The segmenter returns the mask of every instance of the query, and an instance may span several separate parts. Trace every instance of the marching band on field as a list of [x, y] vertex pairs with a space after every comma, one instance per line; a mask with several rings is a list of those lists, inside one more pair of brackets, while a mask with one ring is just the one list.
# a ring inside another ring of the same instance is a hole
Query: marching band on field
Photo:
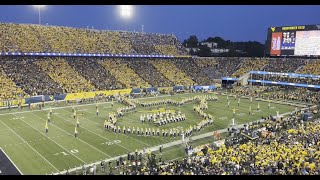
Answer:
[[[134, 134], [140, 136], [160, 136], [168, 138], [173, 138], [181, 136], [183, 133], [186, 138], [192, 135], [192, 133], [201, 131], [205, 127], [209, 125], [213, 125], [213, 116], [204, 112], [204, 110], [207, 110], [208, 108], [207, 100], [213, 100], [217, 101], [217, 97], [208, 95], [198, 95], [200, 96], [191, 97], [184, 99], [180, 101], [164, 100], [148, 102], [137, 102], [133, 103], [130, 99], [122, 99], [123, 103], [130, 106], [122, 108], [118, 108], [117, 112], [109, 112], [109, 121], [105, 120], [104, 127], [106, 130], [110, 130], [115, 133]], [[143, 107], [156, 106], [165, 104], [176, 105], [180, 106], [193, 101], [198, 101], [199, 105], [195, 106], [194, 109], [202, 119], [198, 124], [185, 129], [183, 128], [168, 128], [160, 129], [159, 126], [161, 126], [170, 123], [178, 122], [187, 120], [185, 114], [181, 114], [180, 109], [177, 113], [169, 110], [165, 110], [164, 112], [157, 111], [159, 112], [148, 114], [141, 114], [140, 119], [141, 123], [147, 123], [145, 122], [153, 123], [159, 127], [158, 128], [134, 127], [117, 126], [117, 117], [122, 117], [126, 111], [127, 112], [135, 110], [137, 104]]]

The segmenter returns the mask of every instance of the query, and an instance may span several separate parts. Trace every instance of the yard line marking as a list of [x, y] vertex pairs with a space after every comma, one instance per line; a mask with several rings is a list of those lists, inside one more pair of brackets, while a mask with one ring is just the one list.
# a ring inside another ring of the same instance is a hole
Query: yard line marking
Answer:
[[[77, 138], [77, 139], [93, 148], [100, 152], [109, 157], [111, 157], [111, 156], [103, 152], [91, 145], [79, 138]], [[54, 126], [62, 131], [63, 131], [69, 135], [70, 135], [72, 134], [68, 132], [63, 129], [62, 129], [59, 127], [53, 124], [53, 126]], [[34, 113], [31, 113], [34, 115], [40, 118], [40, 119], [44, 119], [42, 120], [47, 121], [45, 119], [39, 116]], [[59, 118], [61, 119], [60, 116]]]
[[13, 161], [11, 159], [0, 146], [0, 149], [5, 155], [9, 160], [15, 167], [19, 172], [22, 176], [23, 174]]
[[24, 142], [32, 149], [40, 156], [48, 163], [57, 171], [59, 172], [59, 170], [54, 166], [45, 158], [37, 151], [26, 141], [14, 131], [8, 126], [3, 122], [1, 120], [0, 122], [3, 124], [9, 129], [17, 136]]
[[[108, 139], [100, 135], [95, 133], [96, 132], [93, 132], [90, 130], [86, 128], [82, 127], [79, 127], [85, 129], [90, 132], [106, 140], [110, 141], [110, 139]], [[74, 123], [68, 120], [66, 120], [60, 116], [56, 116], [59, 117], [61, 118], [59, 119], [61, 119], [72, 124], [75, 124], [76, 126], [76, 123]], [[119, 144], [116, 144], [119, 146], [125, 149], [131, 151], [129, 149]]]
[[[40, 133], [42, 135], [46, 137], [53, 142], [63, 149], [67, 152], [69, 153], [84, 163], [87, 163], [81, 159], [73, 154], [74, 153], [71, 153], [66, 149], [59, 144], [53, 140], [48, 136], [44, 135], [46, 134], [42, 132], [32, 126], [24, 121], [22, 118], [21, 121], [22, 121], [29, 126]], [[15, 116], [18, 118], [20, 118], [18, 116], [14, 115]]]

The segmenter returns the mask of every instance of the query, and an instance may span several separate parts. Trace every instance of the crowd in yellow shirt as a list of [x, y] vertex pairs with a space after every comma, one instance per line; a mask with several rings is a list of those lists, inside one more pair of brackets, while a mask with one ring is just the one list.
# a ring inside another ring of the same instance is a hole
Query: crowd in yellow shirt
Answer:
[[175, 85], [185, 85], [190, 86], [194, 84], [194, 81], [182, 71], [178, 68], [176, 67], [174, 63], [169, 60], [160, 59], [154, 60], [150, 61], [150, 63], [164, 76], [169, 80], [175, 83]]
[[232, 77], [237, 77], [237, 78], [242, 76], [250, 71], [256, 71], [261, 70], [264, 66], [268, 64], [268, 61], [266, 59], [254, 58], [246, 58], [242, 64], [241, 64], [240, 68], [237, 69], [232, 75]]
[[108, 31], [85, 28], [73, 28], [60, 26], [24, 24], [0, 23], [0, 38], [2, 39], [0, 43], [0, 52], [43, 52], [66, 53], [100, 53], [123, 54], [153, 54], [176, 55], [186, 55], [187, 53], [175, 36], [170, 34], [157, 34], [134, 32], [130, 32]]
[[36, 61], [34, 64], [38, 66], [46, 73], [66, 91], [64, 92], [72, 93], [85, 92], [94, 91], [95, 87], [91, 84], [91, 82], [87, 80], [83, 77], [74, 69], [63, 59], [59, 58], [49, 58], [46, 60], [40, 61]]
[[218, 63], [218, 61], [214, 58], [210, 58], [203, 57], [199, 58], [195, 58], [194, 61], [197, 65], [197, 66], [202, 68], [209, 67], [215, 67]]
[[311, 60], [302, 68], [298, 71], [298, 73], [305, 74], [307, 74], [320, 75], [320, 60], [318, 59], [316, 60]]
[[121, 59], [115, 59], [111, 60], [99, 61], [99, 62], [105, 69], [107, 71], [117, 79], [120, 83], [124, 85], [125, 88], [141, 88], [150, 87], [149, 83], [142, 79], [134, 70], [130, 68], [126, 62]]
[[26, 94], [21, 88], [17, 87], [15, 83], [9, 78], [7, 76], [2, 69], [1, 64], [0, 67], [0, 101], [9, 100], [17, 99], [25, 96]]
[[174, 85], [174, 84], [163, 75], [152, 65], [148, 59], [129, 59], [129, 60], [125, 62], [142, 78], [149, 83], [153, 87], [170, 87]]

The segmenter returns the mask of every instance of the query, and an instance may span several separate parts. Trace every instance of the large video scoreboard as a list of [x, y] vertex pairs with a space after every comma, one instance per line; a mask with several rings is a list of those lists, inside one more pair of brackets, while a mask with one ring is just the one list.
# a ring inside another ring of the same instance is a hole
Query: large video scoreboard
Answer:
[[307, 25], [303, 26], [294, 26], [272, 27], [268, 28], [268, 33], [266, 45], [266, 54], [270, 56], [320, 56], [320, 25]]

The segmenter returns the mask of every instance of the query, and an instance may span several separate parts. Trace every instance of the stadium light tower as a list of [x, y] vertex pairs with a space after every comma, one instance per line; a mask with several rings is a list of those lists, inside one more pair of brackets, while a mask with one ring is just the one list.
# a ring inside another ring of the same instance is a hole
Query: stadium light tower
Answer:
[[38, 7], [38, 15], [39, 21], [39, 25], [41, 25], [41, 9], [42, 9], [47, 5], [34, 5], [37, 9]]

